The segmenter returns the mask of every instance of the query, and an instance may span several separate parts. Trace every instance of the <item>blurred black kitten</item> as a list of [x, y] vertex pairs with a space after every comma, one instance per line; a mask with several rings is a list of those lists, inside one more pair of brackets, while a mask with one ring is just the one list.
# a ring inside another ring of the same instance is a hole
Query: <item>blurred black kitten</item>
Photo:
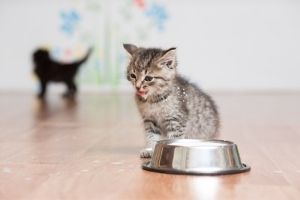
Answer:
[[46, 93], [47, 83], [52, 82], [61, 82], [65, 83], [67, 87], [67, 91], [64, 93], [64, 97], [74, 97], [77, 91], [76, 83], [74, 82], [75, 76], [81, 64], [83, 64], [88, 58], [91, 53], [92, 49], [90, 48], [88, 52], [84, 58], [78, 61], [71, 63], [62, 63], [52, 60], [50, 56], [48, 51], [43, 49], [37, 49], [33, 54], [34, 69], [34, 73], [38, 76], [40, 83], [40, 90], [38, 94], [38, 98], [44, 98]]

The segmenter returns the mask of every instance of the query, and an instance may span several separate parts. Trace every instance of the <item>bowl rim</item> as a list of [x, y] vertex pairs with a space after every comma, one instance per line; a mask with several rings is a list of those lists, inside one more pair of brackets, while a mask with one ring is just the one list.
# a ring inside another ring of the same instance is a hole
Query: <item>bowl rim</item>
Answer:
[[[165, 140], [161, 140], [157, 141], [156, 145], [177, 146], [175, 147], [201, 147], [209, 145], [217, 147], [231, 146], [236, 144], [230, 141], [214, 139], [163, 139]], [[155, 150], [155, 147], [154, 148]]]
[[168, 174], [189, 175], [207, 175], [211, 176], [218, 175], [225, 175], [241, 173], [250, 171], [251, 169], [251, 167], [243, 163], [242, 164], [242, 168], [236, 168], [219, 170], [211, 171], [204, 171], [198, 170], [200, 171], [192, 170], [180, 170], [172, 168], [158, 168], [151, 166], [151, 161], [147, 161], [142, 164], [142, 169], [153, 172], [156, 172]]

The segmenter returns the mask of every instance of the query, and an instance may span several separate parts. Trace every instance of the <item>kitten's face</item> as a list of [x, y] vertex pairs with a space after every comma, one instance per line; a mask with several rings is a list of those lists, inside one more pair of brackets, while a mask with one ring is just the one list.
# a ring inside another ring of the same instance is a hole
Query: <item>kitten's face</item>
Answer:
[[158, 95], [162, 93], [167, 90], [170, 85], [176, 74], [176, 55], [175, 48], [167, 49], [169, 50], [153, 49], [137, 48], [135, 45], [125, 44], [124, 47], [131, 55], [131, 59], [127, 69], [127, 78], [132, 84], [136, 90], [136, 94], [140, 97], [145, 100], [154, 95]]
[[41, 66], [46, 65], [50, 62], [50, 58], [48, 50], [43, 49], [39, 49], [35, 51], [33, 55], [33, 60], [35, 65], [37, 66]]

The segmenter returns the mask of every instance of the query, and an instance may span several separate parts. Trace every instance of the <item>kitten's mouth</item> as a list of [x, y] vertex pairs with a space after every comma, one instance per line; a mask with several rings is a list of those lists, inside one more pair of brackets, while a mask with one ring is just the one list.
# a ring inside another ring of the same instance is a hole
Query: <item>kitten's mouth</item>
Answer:
[[148, 92], [149, 91], [145, 91], [137, 90], [136, 93], [138, 96], [145, 98]]

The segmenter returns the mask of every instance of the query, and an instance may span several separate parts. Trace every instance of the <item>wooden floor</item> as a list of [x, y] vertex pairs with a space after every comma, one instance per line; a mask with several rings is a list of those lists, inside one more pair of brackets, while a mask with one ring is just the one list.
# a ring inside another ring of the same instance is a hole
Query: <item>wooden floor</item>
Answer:
[[104, 95], [81, 95], [76, 102], [66, 102], [55, 94], [45, 103], [38, 102], [31, 94], [0, 94], [0, 200], [18, 199], [43, 200], [68, 199], [72, 200], [81, 199], [183, 199], [220, 200], [247, 199], [251, 200], [300, 199], [300, 93], [240, 94], [231, 93], [215, 94], [214, 97], [220, 109], [222, 120], [222, 126], [220, 138], [233, 141], [238, 144], [242, 160], [251, 166], [252, 170], [248, 173], [213, 177], [207, 176], [191, 176], [159, 174], [142, 170], [140, 166], [142, 162], [139, 158], [139, 151], [143, 145], [143, 132], [140, 119], [132, 97], [126, 94]]

